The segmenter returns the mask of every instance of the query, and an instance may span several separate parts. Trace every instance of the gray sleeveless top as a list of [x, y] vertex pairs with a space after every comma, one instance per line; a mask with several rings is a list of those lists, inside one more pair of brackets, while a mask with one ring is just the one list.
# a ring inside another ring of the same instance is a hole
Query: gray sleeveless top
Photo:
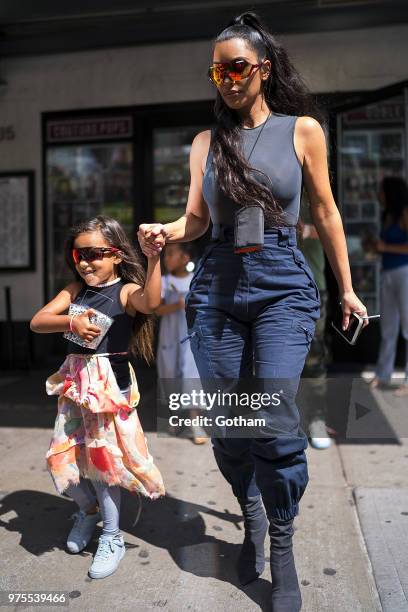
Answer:
[[[302, 185], [302, 167], [296, 155], [294, 147], [294, 130], [297, 117], [273, 113], [269, 118], [260, 136], [249, 161], [250, 166], [264, 172], [269, 178], [270, 182], [261, 175], [255, 172], [253, 176], [260, 182], [270, 188], [274, 196], [279, 202], [283, 209], [285, 222], [289, 225], [296, 225], [298, 220]], [[236, 204], [218, 189], [215, 179], [212, 152], [210, 144], [202, 186], [203, 196], [208, 206], [213, 224], [233, 224]], [[247, 159], [263, 124], [253, 128], [241, 128], [242, 140], [242, 148], [245, 158]], [[212, 141], [214, 128], [211, 135]]]

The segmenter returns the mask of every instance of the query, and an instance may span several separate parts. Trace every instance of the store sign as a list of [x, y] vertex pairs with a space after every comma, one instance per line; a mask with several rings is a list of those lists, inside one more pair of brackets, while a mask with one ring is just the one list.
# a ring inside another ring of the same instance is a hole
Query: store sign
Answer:
[[344, 123], [347, 125], [370, 123], [399, 123], [404, 122], [404, 106], [403, 99], [399, 100], [391, 101], [385, 101], [377, 104], [373, 104], [354, 109], [342, 115]]
[[75, 119], [56, 121], [49, 121], [47, 124], [47, 143], [89, 141], [106, 140], [131, 137], [133, 134], [133, 126], [132, 117], [127, 116], [121, 117], [107, 117], [88, 119]]

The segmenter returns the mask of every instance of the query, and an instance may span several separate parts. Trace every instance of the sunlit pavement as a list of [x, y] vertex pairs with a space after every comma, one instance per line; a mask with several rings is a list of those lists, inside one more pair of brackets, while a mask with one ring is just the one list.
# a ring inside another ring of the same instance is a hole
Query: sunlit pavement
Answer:
[[[165, 478], [167, 497], [155, 502], [143, 501], [140, 519], [133, 527], [139, 499], [124, 493], [121, 526], [127, 546], [127, 552], [117, 572], [105, 580], [93, 581], [86, 576], [100, 531], [99, 526], [92, 544], [80, 555], [69, 555], [64, 545], [75, 507], [69, 499], [57, 495], [44, 464], [44, 455], [48, 446], [55, 407], [54, 400], [43, 395], [43, 380], [38, 373], [27, 378], [9, 376], [1, 378], [0, 427], [1, 471], [1, 532], [0, 587], [4, 590], [33, 591], [63, 591], [69, 593], [71, 610], [129, 610], [163, 609], [171, 611], [267, 610], [270, 587], [269, 571], [244, 589], [237, 584], [234, 567], [243, 533], [237, 503], [215, 465], [210, 445], [195, 446], [188, 440], [147, 433], [150, 449]], [[364, 443], [349, 439], [322, 451], [308, 449], [310, 483], [302, 500], [294, 541], [304, 612], [371, 612], [383, 609], [392, 612], [407, 610], [408, 563], [407, 559], [408, 507], [408, 447], [405, 439], [396, 432], [401, 412], [408, 403], [406, 397], [398, 406], [390, 400], [390, 392], [375, 390], [375, 400], [395, 434], [394, 439]], [[149, 401], [145, 401], [139, 411], [149, 411]], [[357, 438], [355, 424], [351, 422], [351, 436]]]

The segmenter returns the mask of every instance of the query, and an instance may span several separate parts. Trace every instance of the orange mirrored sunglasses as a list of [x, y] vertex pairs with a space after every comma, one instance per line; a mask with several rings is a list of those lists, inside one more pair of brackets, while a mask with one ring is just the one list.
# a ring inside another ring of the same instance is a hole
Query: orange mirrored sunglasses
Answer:
[[242, 59], [238, 59], [231, 62], [215, 62], [208, 70], [208, 75], [213, 84], [214, 84], [218, 87], [223, 83], [226, 76], [233, 82], [240, 81], [251, 76], [255, 69], [260, 67], [264, 62], [256, 64], [252, 64]]

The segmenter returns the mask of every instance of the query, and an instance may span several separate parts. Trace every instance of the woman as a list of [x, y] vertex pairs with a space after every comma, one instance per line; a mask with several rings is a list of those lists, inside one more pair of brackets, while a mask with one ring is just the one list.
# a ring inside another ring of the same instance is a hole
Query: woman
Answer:
[[381, 342], [375, 377], [370, 384], [372, 388], [389, 383], [393, 372], [398, 338], [400, 327], [406, 344], [405, 365], [405, 380], [395, 393], [400, 396], [408, 394], [408, 188], [406, 182], [400, 177], [390, 176], [383, 179], [379, 193], [379, 200], [383, 209], [383, 227], [380, 238], [371, 247], [368, 243], [368, 250], [373, 250], [382, 255], [381, 290]]
[[[270, 435], [248, 438], [213, 438], [214, 454], [221, 472], [231, 485], [244, 514], [245, 536], [238, 562], [239, 580], [244, 584], [256, 579], [264, 570], [264, 541], [268, 526], [262, 503], [265, 507], [271, 542], [272, 608], [273, 612], [294, 612], [301, 609], [301, 598], [292, 549], [293, 520], [308, 480], [306, 457], [307, 438], [299, 427], [299, 415], [295, 400], [298, 383], [319, 314], [319, 294], [311, 272], [297, 247], [295, 226], [298, 220], [302, 178], [309, 194], [313, 220], [338, 283], [344, 315], [343, 324], [348, 326], [351, 311], [366, 315], [366, 309], [353, 292], [343, 226], [330, 189], [324, 133], [320, 124], [308, 115], [312, 107], [307, 89], [289, 60], [286, 52], [263, 26], [255, 14], [246, 12], [236, 18], [215, 39], [211, 76], [217, 87], [215, 109], [216, 129], [199, 133], [193, 140], [190, 156], [191, 183], [185, 215], [171, 224], [141, 224], [138, 235], [142, 250], [148, 257], [160, 251], [165, 242], [190, 241], [204, 234], [211, 218], [213, 225], [212, 241], [197, 266], [186, 301], [186, 312], [191, 344], [201, 379], [247, 379], [253, 375], [264, 386], [281, 390], [279, 411], [271, 406], [267, 428]], [[240, 207], [261, 203], [265, 206], [264, 246], [262, 250], [237, 254], [233, 249], [234, 213]]]

